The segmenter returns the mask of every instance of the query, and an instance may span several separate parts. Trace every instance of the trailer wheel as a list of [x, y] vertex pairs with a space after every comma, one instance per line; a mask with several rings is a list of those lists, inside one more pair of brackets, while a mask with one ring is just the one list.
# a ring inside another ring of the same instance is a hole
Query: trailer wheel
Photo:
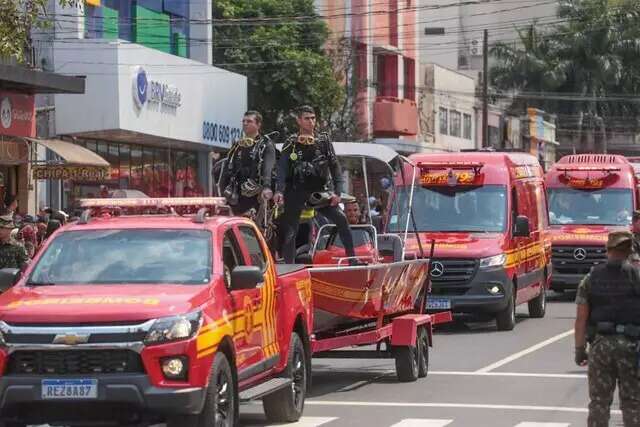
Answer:
[[218, 352], [215, 357], [212, 367], [203, 410], [199, 415], [179, 416], [167, 420], [167, 427], [234, 427], [237, 422], [237, 397], [238, 397], [231, 366], [227, 358], [224, 353]]
[[268, 420], [272, 422], [293, 422], [298, 421], [303, 412], [306, 394], [307, 384], [307, 377], [309, 369], [308, 360], [303, 343], [298, 334], [294, 332], [291, 336], [290, 348], [287, 367], [284, 372], [285, 376], [292, 379], [292, 383], [290, 387], [284, 388], [263, 398], [263, 406], [265, 414]]
[[399, 381], [404, 382], [413, 382], [417, 380], [419, 376], [419, 352], [416, 346], [399, 346], [394, 348], [396, 371]]
[[418, 366], [419, 370], [418, 377], [423, 378], [428, 375], [429, 359], [429, 340], [427, 331], [425, 327], [422, 326], [418, 328], [418, 333], [417, 338], [419, 362]]

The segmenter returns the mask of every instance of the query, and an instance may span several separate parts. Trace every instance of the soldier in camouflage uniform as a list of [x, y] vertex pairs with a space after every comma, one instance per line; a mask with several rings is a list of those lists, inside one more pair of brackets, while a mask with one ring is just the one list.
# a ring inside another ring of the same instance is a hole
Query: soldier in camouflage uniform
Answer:
[[11, 242], [11, 233], [14, 228], [14, 222], [6, 218], [0, 217], [0, 269], [7, 268], [17, 268], [21, 269], [27, 265], [28, 261], [28, 256], [24, 247]]
[[[625, 426], [640, 426], [640, 370], [638, 366], [639, 359], [640, 325], [640, 271], [628, 261], [632, 250], [632, 234], [628, 232], [614, 232], [609, 235], [607, 246], [607, 263], [594, 267], [579, 285], [576, 298], [577, 312], [575, 327], [575, 362], [580, 366], [588, 366], [589, 392], [590, 400], [588, 422], [588, 427], [605, 427], [609, 425], [610, 409], [616, 384], [619, 388], [620, 402]], [[589, 337], [590, 348], [587, 354], [587, 337]]]

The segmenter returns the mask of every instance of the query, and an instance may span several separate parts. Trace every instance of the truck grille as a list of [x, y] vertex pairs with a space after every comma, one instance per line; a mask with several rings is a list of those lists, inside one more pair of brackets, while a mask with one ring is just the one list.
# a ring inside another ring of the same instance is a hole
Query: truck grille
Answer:
[[552, 260], [554, 271], [560, 274], [575, 274], [584, 275], [590, 272], [592, 267], [606, 262], [606, 250], [604, 246], [552, 246]]
[[8, 364], [8, 374], [48, 374], [63, 375], [86, 374], [122, 373], [144, 373], [143, 365], [139, 354], [129, 350], [76, 350], [54, 351], [31, 351], [22, 350], [11, 353]]
[[[469, 284], [475, 274], [477, 267], [477, 260], [447, 259], [435, 259], [431, 264], [431, 270], [432, 294], [441, 295], [461, 295], [467, 292], [469, 288]], [[438, 268], [442, 266], [442, 273], [438, 275]]]

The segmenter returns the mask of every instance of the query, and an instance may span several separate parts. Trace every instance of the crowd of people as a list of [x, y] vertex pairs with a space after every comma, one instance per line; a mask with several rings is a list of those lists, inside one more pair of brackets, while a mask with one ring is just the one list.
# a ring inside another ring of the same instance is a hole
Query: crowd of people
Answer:
[[21, 215], [18, 210], [19, 206], [15, 196], [10, 195], [5, 198], [4, 204], [0, 209], [0, 268], [24, 268], [40, 249], [42, 245], [56, 230], [64, 225], [70, 219], [66, 213], [45, 207], [41, 208], [36, 216], [30, 215]]

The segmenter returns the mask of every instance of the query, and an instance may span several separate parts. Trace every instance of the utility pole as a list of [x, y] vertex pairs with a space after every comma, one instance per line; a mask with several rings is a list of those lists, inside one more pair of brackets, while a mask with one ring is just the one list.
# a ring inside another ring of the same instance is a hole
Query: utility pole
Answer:
[[482, 144], [483, 147], [489, 147], [489, 140], [488, 117], [488, 31], [487, 29], [484, 30], [483, 47], [483, 105], [482, 128], [482, 133], [483, 137]]

